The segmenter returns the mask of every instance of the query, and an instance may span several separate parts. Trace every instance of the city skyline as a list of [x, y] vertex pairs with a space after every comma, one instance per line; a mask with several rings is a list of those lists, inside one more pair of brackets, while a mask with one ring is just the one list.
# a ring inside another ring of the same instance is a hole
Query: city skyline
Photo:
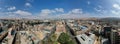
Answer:
[[0, 18], [29, 18], [33, 19], [35, 18], [39, 19], [48, 18], [79, 18], [94, 17], [115, 17], [119, 18], [120, 17], [119, 13], [120, 15], [120, 0], [0, 0]]

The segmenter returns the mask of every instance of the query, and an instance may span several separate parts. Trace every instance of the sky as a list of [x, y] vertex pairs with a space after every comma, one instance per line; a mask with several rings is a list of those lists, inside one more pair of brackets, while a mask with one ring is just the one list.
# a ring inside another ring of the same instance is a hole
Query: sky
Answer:
[[0, 0], [0, 18], [24, 18], [37, 19], [52, 18], [80, 18], [95, 17], [116, 17], [120, 18], [120, 0]]

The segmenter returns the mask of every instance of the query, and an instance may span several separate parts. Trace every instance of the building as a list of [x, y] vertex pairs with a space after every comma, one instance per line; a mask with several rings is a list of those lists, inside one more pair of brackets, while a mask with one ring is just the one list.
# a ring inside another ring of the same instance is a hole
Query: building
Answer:
[[120, 44], [120, 32], [116, 30], [112, 30], [111, 33], [111, 37], [110, 35], [111, 39], [111, 44]]
[[104, 37], [109, 38], [110, 36], [110, 32], [111, 34], [112, 27], [104, 27], [103, 30], [104, 28], [103, 33], [103, 35]]
[[94, 40], [90, 37], [84, 34], [80, 34], [82, 35], [78, 35], [76, 36], [80, 43], [83, 44], [94, 44]]

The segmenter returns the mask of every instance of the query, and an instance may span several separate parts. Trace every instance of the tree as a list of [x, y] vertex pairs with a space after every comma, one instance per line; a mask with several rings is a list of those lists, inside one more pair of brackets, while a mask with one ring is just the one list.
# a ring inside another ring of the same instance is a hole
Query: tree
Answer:
[[56, 34], [53, 34], [51, 37], [51, 39], [52, 41], [56, 41], [57, 37]]
[[46, 40], [48, 41], [43, 41], [43, 44], [49, 44], [47, 43], [52, 44], [58, 44], [57, 40], [55, 39], [57, 38], [56, 34], [53, 34], [50, 36], [51, 37]]
[[73, 40], [72, 42], [72, 40], [68, 34], [66, 33], [61, 33], [61, 34], [58, 39], [58, 42], [62, 44], [75, 44]]

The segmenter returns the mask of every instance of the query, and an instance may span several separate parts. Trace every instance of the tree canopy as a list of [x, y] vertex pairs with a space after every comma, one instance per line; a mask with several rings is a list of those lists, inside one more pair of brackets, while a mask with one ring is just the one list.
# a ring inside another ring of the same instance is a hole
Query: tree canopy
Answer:
[[70, 37], [67, 33], [61, 33], [61, 34], [58, 39], [58, 42], [62, 44], [75, 44], [75, 43]]

